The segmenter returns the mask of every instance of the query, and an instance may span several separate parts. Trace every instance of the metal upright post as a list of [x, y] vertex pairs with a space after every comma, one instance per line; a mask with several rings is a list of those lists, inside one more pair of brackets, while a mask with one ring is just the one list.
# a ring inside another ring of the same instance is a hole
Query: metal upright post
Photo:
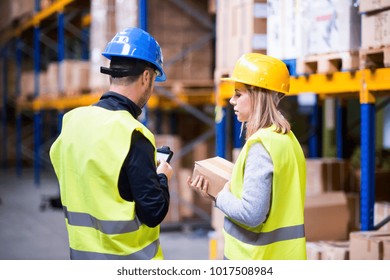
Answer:
[[90, 16], [88, 16], [88, 22], [83, 21], [82, 28], [81, 32], [82, 32], [81, 36], [82, 42], [82, 52], [81, 57], [82, 55], [82, 60], [88, 61], [89, 59], [89, 45], [90, 27]]
[[4, 169], [7, 168], [7, 160], [8, 156], [7, 147], [8, 138], [7, 119], [7, 114], [8, 92], [8, 58], [7, 60], [8, 54], [8, 43], [6, 43], [2, 51], [3, 74], [2, 78], [3, 90], [3, 97], [2, 104], [3, 102], [2, 114], [1, 119], [2, 117], [2, 135], [3, 139], [2, 144], [2, 166]]
[[59, 89], [58, 87], [59, 92], [63, 92], [64, 91], [64, 87], [63, 72], [64, 71], [63, 67], [65, 55], [65, 40], [64, 19], [64, 15], [63, 11], [59, 11], [57, 15], [58, 26], [57, 29], [57, 33], [58, 41], [57, 46], [58, 66], [59, 64], [58, 71], [58, 77]]
[[360, 211], [361, 231], [368, 231], [373, 229], [373, 214], [375, 199], [375, 98], [367, 89], [364, 79], [363, 80], [360, 94], [361, 112], [361, 176]]
[[347, 136], [347, 126], [346, 113], [347, 113], [345, 104], [344, 100], [340, 99], [339, 98], [337, 103], [336, 124], [336, 138], [337, 154], [337, 158], [343, 159], [346, 155], [345, 152], [345, 147]]
[[[148, 31], [148, 27], [147, 23], [148, 19], [147, 4], [147, 0], [138, 0], [138, 27], [146, 31]], [[143, 114], [140, 115], [141, 119], [140, 121], [146, 126], [147, 126], [148, 120], [148, 112], [147, 103], [142, 110], [143, 110]]]
[[233, 139], [233, 148], [242, 148], [244, 141], [242, 140], [246, 137], [243, 135], [241, 135], [241, 131], [242, 123], [238, 121], [238, 120], [236, 115], [233, 115], [233, 134], [234, 132]]
[[[40, 160], [41, 144], [41, 114], [40, 110], [34, 110], [34, 181], [37, 186], [41, 185], [40, 184], [40, 172], [41, 164]], [[38, 98], [40, 90], [39, 86], [40, 64], [40, 29], [39, 25], [35, 25], [33, 29], [34, 61], [34, 99]], [[40, 9], [40, 0], [35, 0], [35, 10], [38, 12]]]
[[215, 119], [216, 139], [216, 155], [223, 158], [226, 158], [226, 107], [218, 105], [217, 105], [215, 109]]
[[316, 102], [314, 106], [313, 105], [313, 110], [310, 123], [312, 128], [314, 132], [310, 137], [309, 140], [309, 157], [312, 158], [321, 157], [322, 152], [322, 107], [318, 95], [316, 95]]
[[[18, 176], [22, 176], [22, 114], [19, 109], [18, 111], [17, 109], [16, 116], [16, 172]], [[21, 84], [22, 62], [22, 52], [23, 44], [20, 38], [18, 36], [16, 39], [16, 86], [15, 95], [17, 99], [20, 95], [21, 91]]]
[[138, 0], [138, 27], [146, 31], [148, 30], [148, 15], [147, 11], [148, 5], [148, 1], [146, 0]]
[[[59, 64], [58, 71], [58, 82], [59, 84], [57, 89], [60, 93], [64, 91], [64, 82], [63, 77], [64, 77], [63, 73], [64, 69], [63, 70], [64, 65], [65, 53], [65, 24], [64, 13], [63, 11], [59, 11], [57, 17], [58, 25], [57, 30], [58, 42], [57, 46], [58, 66]], [[62, 127], [62, 123], [64, 112], [62, 110], [58, 112], [57, 121], [57, 133], [59, 134], [61, 131]]]

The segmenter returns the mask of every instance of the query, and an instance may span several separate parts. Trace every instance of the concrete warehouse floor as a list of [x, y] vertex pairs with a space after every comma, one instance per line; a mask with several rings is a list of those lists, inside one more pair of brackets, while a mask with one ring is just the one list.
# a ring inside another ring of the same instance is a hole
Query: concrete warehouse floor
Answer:
[[[41, 182], [38, 188], [34, 183], [33, 170], [23, 170], [23, 176], [17, 178], [15, 168], [1, 169], [0, 171], [0, 260], [64, 260], [69, 259], [69, 252], [67, 236], [63, 214], [60, 210], [49, 208], [43, 211], [39, 209], [43, 197], [56, 195], [59, 191], [56, 179], [52, 172], [44, 172], [41, 177]], [[201, 260], [208, 259], [208, 243], [207, 230], [200, 228], [193, 230], [178, 230], [162, 231], [160, 240], [166, 259], [173, 260]]]

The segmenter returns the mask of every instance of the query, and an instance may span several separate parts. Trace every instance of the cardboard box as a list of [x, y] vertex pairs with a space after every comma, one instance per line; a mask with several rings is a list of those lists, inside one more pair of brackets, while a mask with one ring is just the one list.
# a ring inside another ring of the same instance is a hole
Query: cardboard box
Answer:
[[349, 211], [350, 215], [349, 227], [349, 231], [359, 231], [360, 229], [360, 193], [356, 193], [351, 192], [347, 193], [346, 193], [348, 204]]
[[371, 14], [362, 14], [362, 27], [361, 31], [362, 35], [362, 49], [377, 48], [383, 46], [390, 45], [390, 9], [385, 11]]
[[236, 62], [243, 53], [253, 52], [266, 53], [267, 47], [267, 0], [230, 0], [228, 1], [218, 1], [216, 9], [216, 32], [215, 71], [214, 76], [218, 81], [220, 77], [227, 75], [231, 76]]
[[387, 8], [390, 8], [390, 0], [360, 0], [359, 3], [359, 11], [360, 13], [365, 12], [370, 12]]
[[316, 1], [310, 1], [307, 15], [309, 19], [308, 25], [310, 30], [305, 34], [310, 34], [309, 36], [305, 36], [303, 44], [307, 47], [307, 55], [311, 55], [355, 50], [359, 50], [361, 37], [361, 18], [358, 12], [358, 8], [353, 5], [355, 1], [351, 0], [327, 1], [329, 0], [318, 0]]
[[296, 59], [305, 56], [307, 50], [307, 46], [303, 44], [308, 28], [309, 17], [307, 15], [310, 1], [306, 0], [268, 0], [267, 3], [268, 7], [267, 22], [267, 55], [273, 56], [282, 59]]
[[322, 249], [321, 242], [306, 242], [306, 247], [307, 259], [310, 260], [319, 260], [321, 259]]
[[349, 241], [318, 241], [314, 242], [306, 242], [307, 260], [349, 260]]
[[[382, 221], [389, 216], [390, 216], [390, 202], [376, 202], [374, 206], [374, 225], [376, 225]], [[390, 222], [380, 228], [379, 231], [383, 231], [390, 232]]]
[[346, 194], [343, 192], [328, 192], [325, 193], [306, 197], [304, 213], [305, 221], [305, 233], [307, 241], [330, 240], [346, 240], [348, 236], [349, 211], [348, 208]]
[[383, 242], [384, 248], [384, 252], [383, 259], [386, 260], [390, 260], [390, 240], [386, 240]]
[[348, 260], [349, 258], [349, 241], [338, 241], [340, 242], [334, 241], [326, 241], [322, 242], [322, 249], [321, 260]]
[[192, 178], [194, 179], [196, 176], [201, 175], [205, 177], [209, 181], [209, 185], [208, 189], [209, 195], [216, 196], [220, 190], [224, 187], [225, 183], [230, 180], [234, 164], [227, 160], [220, 157], [211, 158], [199, 161], [195, 161], [195, 164]]
[[[387, 250], [389, 249], [388, 244], [390, 240], [390, 232], [374, 231], [366, 231], [362, 232], [350, 232], [350, 260], [383, 260], [385, 256], [384, 252], [385, 243]], [[388, 250], [386, 252], [386, 257], [388, 257]]]
[[333, 191], [346, 190], [349, 186], [349, 165], [347, 161], [338, 159], [330, 158], [323, 158], [319, 159], [306, 159], [307, 172], [306, 195], [314, 195], [323, 193], [329, 191]]

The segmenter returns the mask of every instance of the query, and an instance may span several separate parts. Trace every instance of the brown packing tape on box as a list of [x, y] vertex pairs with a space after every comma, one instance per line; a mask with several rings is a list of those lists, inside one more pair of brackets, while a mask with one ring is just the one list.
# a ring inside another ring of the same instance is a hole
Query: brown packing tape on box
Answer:
[[220, 190], [224, 187], [225, 183], [230, 180], [234, 164], [227, 160], [220, 157], [211, 158], [199, 161], [195, 161], [194, 169], [192, 177], [192, 180], [196, 178], [199, 174], [209, 181], [208, 192], [211, 196], [216, 196]]

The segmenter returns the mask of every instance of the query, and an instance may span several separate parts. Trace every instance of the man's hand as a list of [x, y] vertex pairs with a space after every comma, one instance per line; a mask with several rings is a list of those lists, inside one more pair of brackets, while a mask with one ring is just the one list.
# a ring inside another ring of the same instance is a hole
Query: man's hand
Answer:
[[169, 180], [170, 180], [173, 174], [173, 170], [170, 164], [163, 160], [160, 160], [158, 164], [157, 171], [158, 174], [162, 173], [166, 175], [168, 179]]

